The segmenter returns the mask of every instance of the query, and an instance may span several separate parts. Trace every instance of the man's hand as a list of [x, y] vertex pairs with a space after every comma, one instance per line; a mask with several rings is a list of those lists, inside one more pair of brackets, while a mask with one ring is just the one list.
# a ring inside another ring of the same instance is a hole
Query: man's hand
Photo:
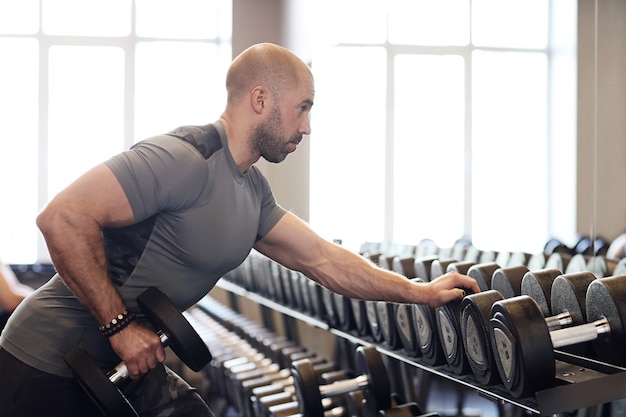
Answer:
[[468, 293], [477, 293], [481, 291], [473, 278], [454, 272], [449, 272], [429, 282], [426, 286], [431, 294], [428, 297], [428, 304], [432, 307], [437, 307], [452, 301], [462, 299]]
[[109, 340], [113, 349], [124, 362], [132, 379], [136, 378], [154, 368], [166, 358], [165, 351], [160, 339], [154, 331], [136, 322], [133, 322], [120, 332], [110, 337]]

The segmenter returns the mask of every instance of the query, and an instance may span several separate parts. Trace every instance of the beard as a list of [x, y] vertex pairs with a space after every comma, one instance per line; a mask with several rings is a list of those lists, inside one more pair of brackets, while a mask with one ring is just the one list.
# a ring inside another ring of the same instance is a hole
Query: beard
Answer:
[[264, 123], [257, 126], [252, 133], [252, 146], [257, 153], [269, 162], [274, 163], [282, 162], [292, 150], [288, 149], [288, 145], [292, 143], [297, 145], [302, 140], [302, 135], [294, 135], [286, 141], [281, 139], [283, 130], [282, 118], [278, 107], [274, 107], [268, 120]]

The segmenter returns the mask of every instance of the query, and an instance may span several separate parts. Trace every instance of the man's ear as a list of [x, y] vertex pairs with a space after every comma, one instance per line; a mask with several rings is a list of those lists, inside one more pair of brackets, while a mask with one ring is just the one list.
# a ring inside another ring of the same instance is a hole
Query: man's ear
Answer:
[[251, 92], [251, 105], [253, 109], [256, 113], [263, 113], [265, 106], [265, 101], [268, 95], [266, 89], [262, 86], [258, 86], [253, 88]]

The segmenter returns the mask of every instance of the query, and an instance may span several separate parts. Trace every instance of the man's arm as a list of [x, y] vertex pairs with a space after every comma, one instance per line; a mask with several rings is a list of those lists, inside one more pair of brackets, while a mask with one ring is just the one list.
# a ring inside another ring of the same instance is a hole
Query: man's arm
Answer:
[[32, 288], [19, 282], [19, 281], [9, 266], [0, 261], [0, 308], [8, 312], [12, 312], [21, 302], [28, 295], [33, 292]]
[[[105, 227], [120, 227], [133, 224], [134, 217], [130, 204], [118, 180], [107, 166], [99, 165], [86, 173], [58, 194], [37, 217], [37, 224], [44, 236], [54, 265], [66, 284], [89, 310], [100, 324], [108, 323], [126, 308], [123, 301], [109, 277], [101, 230]], [[132, 323], [127, 328], [108, 338], [115, 352], [126, 362], [131, 378], [143, 373], [156, 366], [157, 361], [165, 360], [164, 351], [158, 338], [155, 333], [136, 323]]]
[[383, 269], [362, 257], [322, 238], [313, 231], [308, 225], [291, 213], [286, 213], [271, 231], [255, 245], [255, 249], [289, 268], [303, 272], [307, 276], [333, 291], [353, 298], [413, 303], [421, 303], [437, 306], [463, 297], [466, 289], [479, 293], [475, 280], [457, 273], [449, 273], [429, 283], [414, 283], [394, 272]]

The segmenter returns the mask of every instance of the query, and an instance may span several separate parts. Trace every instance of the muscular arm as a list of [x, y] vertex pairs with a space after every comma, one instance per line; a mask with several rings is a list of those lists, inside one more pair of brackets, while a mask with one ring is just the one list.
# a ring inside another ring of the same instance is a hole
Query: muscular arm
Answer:
[[286, 213], [273, 229], [255, 245], [255, 249], [289, 268], [300, 271], [331, 290], [349, 297], [372, 300], [381, 300], [397, 302], [422, 303], [437, 306], [462, 297], [464, 293], [460, 288], [466, 288], [479, 293], [476, 282], [471, 278], [455, 273], [449, 273], [429, 283], [413, 283], [404, 277], [391, 271], [385, 270], [376, 266], [364, 258], [341, 247], [321, 238], [307, 225], [291, 213]]
[[[58, 194], [38, 216], [37, 224], [44, 236], [53, 262], [58, 272], [68, 286], [101, 324], [108, 323], [125, 309], [124, 303], [109, 277], [101, 231], [105, 227], [120, 227], [132, 224], [135, 219], [128, 200], [121, 186], [110, 169], [104, 165], [99, 165], [86, 173]], [[109, 339], [113, 348], [126, 363], [131, 376], [136, 376], [155, 366], [156, 362], [164, 360], [164, 353], [156, 335], [142, 326], [134, 323]]]

